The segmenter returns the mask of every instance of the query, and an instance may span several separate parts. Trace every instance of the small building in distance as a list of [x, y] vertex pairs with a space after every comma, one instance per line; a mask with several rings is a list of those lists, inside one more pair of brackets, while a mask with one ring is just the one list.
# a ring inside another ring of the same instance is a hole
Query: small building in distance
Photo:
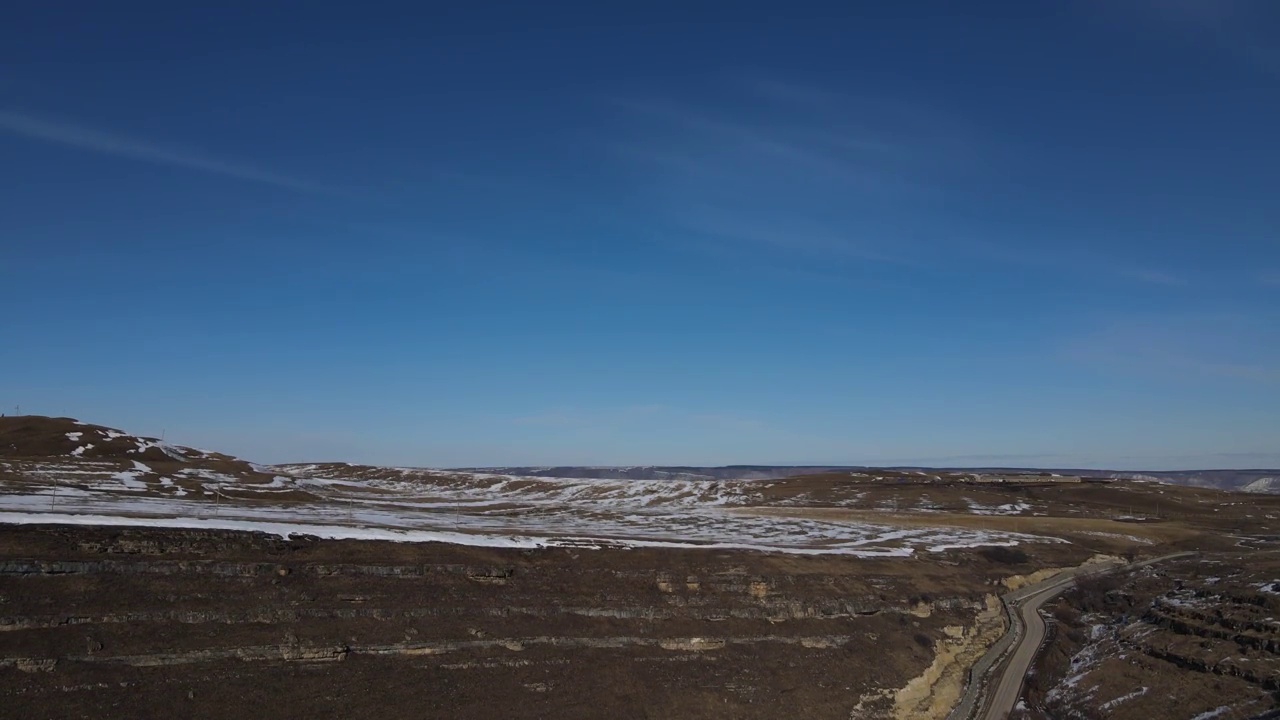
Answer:
[[972, 482], [981, 483], [1051, 484], [1064, 483], [1079, 483], [1083, 481], [1083, 477], [1076, 475], [1059, 475], [1048, 473], [1018, 473], [986, 474], [974, 473]]

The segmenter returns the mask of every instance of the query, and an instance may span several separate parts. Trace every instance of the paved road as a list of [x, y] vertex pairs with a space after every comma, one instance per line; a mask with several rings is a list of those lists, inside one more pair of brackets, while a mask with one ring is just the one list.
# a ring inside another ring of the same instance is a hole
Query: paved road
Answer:
[[[1039, 613], [1041, 606], [1071, 585], [1078, 574], [1108, 571], [1119, 565], [1098, 565], [1060, 574], [1042, 583], [1005, 596], [1015, 628], [1011, 626], [1009, 632], [1019, 633], [1017, 644], [1011, 652], [1003, 673], [998, 682], [993, 684], [986, 706], [986, 712], [979, 715], [986, 720], [1005, 720], [1018, 700], [1024, 680], [1037, 655], [1046, 632], [1046, 626]], [[1173, 558], [1193, 554], [1184, 552], [1151, 559], [1124, 566], [1131, 569]]]
[[1065, 590], [1075, 579], [1074, 575], [1056, 576], [1049, 584], [1017, 600], [1010, 602], [1010, 612], [1022, 630], [1019, 642], [1010, 655], [1005, 671], [991, 693], [985, 716], [986, 720], [1004, 720], [1012, 710], [1020, 695], [1023, 681], [1037, 654], [1046, 632], [1046, 626], [1038, 611], [1044, 602]]

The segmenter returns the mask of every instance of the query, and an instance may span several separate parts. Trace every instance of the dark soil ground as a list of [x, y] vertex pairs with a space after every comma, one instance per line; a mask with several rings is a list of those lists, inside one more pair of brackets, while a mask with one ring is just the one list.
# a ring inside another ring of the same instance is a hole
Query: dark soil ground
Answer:
[[[1003, 578], [1078, 564], [1095, 554], [1158, 556], [1177, 550], [1197, 552], [1195, 561], [1177, 561], [1102, 590], [1069, 594], [1056, 612], [1061, 618], [1026, 694], [1032, 717], [1193, 717], [1180, 711], [1235, 697], [1253, 698], [1241, 708], [1269, 708], [1276, 691], [1275, 597], [1257, 584], [1280, 575], [1275, 559], [1280, 499], [1147, 483], [1034, 481], [988, 484], [957, 474], [935, 477], [893, 471], [880, 478], [833, 473], [768, 482], [757, 505], [733, 511], [912, 526], [949, 526], [1031, 533], [1067, 539], [874, 559], [699, 549], [512, 549], [280, 537], [227, 531], [0, 525], [0, 718], [789, 718], [848, 718], [854, 705], [884, 711], [888, 698], [866, 702], [874, 691], [900, 688], [931, 665], [936, 642], [970, 625]], [[233, 489], [205, 497], [198, 479], [178, 477], [185, 468], [225, 475], [224, 486], [272, 484], [275, 473], [228, 456], [168, 446], [63, 418], [16, 418], [0, 423], [0, 486], [46, 485], [52, 463], [108, 475], [146, 463], [151, 476], [170, 475], [196, 504], [239, 499]], [[1117, 639], [1116, 665], [1105, 665], [1096, 696], [1079, 702], [1047, 697], [1096, 626], [1117, 627], [1143, 623]], [[1153, 687], [1146, 695], [1104, 708], [1135, 685]], [[249, 494], [242, 501], [289, 502], [292, 496]], [[343, 473], [377, 475], [386, 469], [343, 467]]]
[[351, 541], [284, 540], [260, 534], [226, 532], [0, 526], [0, 716], [18, 718], [186, 717], [337, 718], [597, 718], [601, 717], [846, 718], [860, 694], [873, 687], [895, 688], [927, 667], [943, 626], [967, 624], [996, 579], [1033, 569], [1039, 559], [1018, 553], [954, 553], [927, 560], [875, 560], [687, 550], [516, 550]]

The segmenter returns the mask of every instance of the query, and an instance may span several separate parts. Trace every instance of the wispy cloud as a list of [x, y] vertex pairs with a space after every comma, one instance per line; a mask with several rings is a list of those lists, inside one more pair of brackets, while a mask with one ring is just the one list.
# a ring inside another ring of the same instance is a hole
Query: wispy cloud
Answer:
[[801, 215], [782, 218], [770, 217], [754, 209], [743, 209], [733, 213], [720, 208], [690, 206], [673, 215], [687, 230], [718, 239], [747, 241], [758, 245], [828, 257], [895, 263], [906, 263], [904, 259], [894, 255], [883, 243], [858, 237], [848, 232]]
[[995, 263], [1083, 277], [1102, 278], [1125, 283], [1133, 283], [1173, 289], [1188, 286], [1188, 278], [1158, 267], [1144, 265], [1144, 260], [1118, 259], [1114, 256], [1085, 247], [1066, 238], [1054, 238], [1053, 242], [1033, 243], [1000, 243], [982, 238], [966, 238], [952, 244], [959, 252]]
[[[1161, 267], [1162, 260], [1123, 238], [1081, 237], [1048, 225], [1020, 238], [1002, 230], [1000, 224], [953, 211], [959, 198], [971, 205], [974, 187], [1001, 188], [1026, 162], [1004, 138], [990, 136], [957, 114], [924, 101], [852, 96], [817, 86], [765, 78], [738, 77], [708, 89], [700, 98], [612, 98], [619, 116], [615, 141], [609, 146], [635, 184], [634, 197], [666, 225], [664, 237], [725, 257], [754, 253], [847, 271], [853, 265], [889, 264], [929, 271], [957, 264], [1014, 266], [1065, 276], [1147, 288], [1153, 292], [1183, 292], [1192, 284], [1181, 268]], [[955, 217], [955, 223], [939, 222], [940, 217]]]
[[1258, 279], [1263, 285], [1280, 287], [1280, 270], [1277, 271], [1265, 272], [1260, 275]]
[[1162, 270], [1147, 268], [1116, 268], [1115, 272], [1119, 277], [1132, 279], [1147, 284], [1169, 286], [1181, 286], [1186, 284], [1184, 279], [1176, 275]]
[[762, 248], [790, 250], [850, 260], [895, 262], [914, 253], [904, 252], [908, 234], [900, 221], [919, 216], [909, 211], [912, 199], [929, 192], [937, 177], [969, 164], [973, 152], [960, 134], [950, 134], [924, 110], [893, 102], [852, 98], [820, 88], [769, 81], [731, 83], [713, 100], [613, 99], [626, 133], [610, 146], [617, 157], [625, 162], [638, 186], [637, 196], [650, 200], [673, 227], [691, 236], [737, 241]]
[[566, 429], [581, 428], [607, 429], [642, 424], [656, 427], [677, 424], [709, 428], [741, 430], [760, 430], [766, 425], [758, 419], [731, 413], [694, 410], [655, 403], [627, 405], [611, 408], [556, 408], [534, 414], [511, 418], [514, 424], [525, 426]]
[[804, 105], [816, 108], [827, 108], [840, 103], [844, 100], [843, 96], [836, 92], [814, 85], [806, 83], [790, 82], [771, 77], [743, 76], [738, 78], [740, 84], [745, 89], [771, 101]]
[[111, 156], [181, 168], [308, 193], [331, 195], [340, 195], [345, 193], [304, 180], [250, 165], [216, 158], [193, 149], [120, 135], [96, 129], [17, 112], [0, 110], [0, 130], [9, 134]]
[[1185, 314], [1178, 315], [1118, 318], [1092, 332], [1074, 339], [1065, 346], [1065, 355], [1071, 359], [1102, 369], [1178, 381], [1200, 378], [1241, 381], [1271, 385], [1280, 383], [1280, 364], [1274, 360], [1280, 350], [1280, 324], [1275, 317], [1220, 314]]
[[567, 426], [581, 423], [580, 419], [573, 414], [563, 410], [552, 410], [513, 418], [512, 422], [517, 425], [539, 427], [546, 427]]
[[639, 119], [657, 122], [675, 151], [701, 157], [704, 165], [734, 166], [740, 171], [775, 171], [786, 168], [791, 176], [799, 172], [841, 182], [863, 185], [868, 188], [880, 186], [886, 180], [884, 169], [870, 168], [866, 162], [858, 162], [835, 151], [842, 148], [850, 152], [865, 151], [869, 148], [884, 153], [897, 150], [889, 141], [851, 132], [840, 132], [822, 129], [821, 125], [797, 124], [798, 117], [785, 117], [777, 119], [759, 118], [754, 122], [722, 117], [709, 110], [666, 102], [623, 99], [616, 104]]
[[555, 408], [533, 414], [513, 418], [512, 422], [518, 425], [560, 427], [591, 425], [607, 420], [615, 421], [651, 417], [670, 412], [671, 408], [661, 404], [638, 404], [605, 409], [597, 408]]
[[[1118, 5], [1136, 10], [1142, 21], [1186, 34], [1204, 43], [1214, 45], [1265, 72], [1280, 75], [1280, 46], [1276, 42], [1274, 33], [1269, 33], [1265, 28], [1274, 28], [1276, 10], [1274, 0], [1129, 0]], [[1108, 12], [1117, 6], [1109, 0], [1104, 6]]]

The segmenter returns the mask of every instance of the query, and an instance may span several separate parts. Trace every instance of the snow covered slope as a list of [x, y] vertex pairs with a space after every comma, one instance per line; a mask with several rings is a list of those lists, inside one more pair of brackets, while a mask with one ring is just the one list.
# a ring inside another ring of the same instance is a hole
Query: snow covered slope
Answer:
[[1242, 492], [1257, 493], [1280, 494], [1280, 476], [1260, 478], [1248, 484], [1241, 488]]
[[776, 499], [774, 480], [564, 478], [327, 464], [263, 467], [224, 455], [183, 448], [68, 419], [7, 418], [0, 422], [0, 442], [9, 446], [0, 459], [0, 522], [20, 523], [41, 522], [216, 527], [340, 538], [358, 537], [525, 547], [560, 545], [592, 547], [698, 547], [752, 549], [785, 553], [893, 557], [985, 545], [1005, 545], [1048, 540], [1024, 534], [971, 528], [925, 527], [787, 516], [759, 511], [789, 504]]

